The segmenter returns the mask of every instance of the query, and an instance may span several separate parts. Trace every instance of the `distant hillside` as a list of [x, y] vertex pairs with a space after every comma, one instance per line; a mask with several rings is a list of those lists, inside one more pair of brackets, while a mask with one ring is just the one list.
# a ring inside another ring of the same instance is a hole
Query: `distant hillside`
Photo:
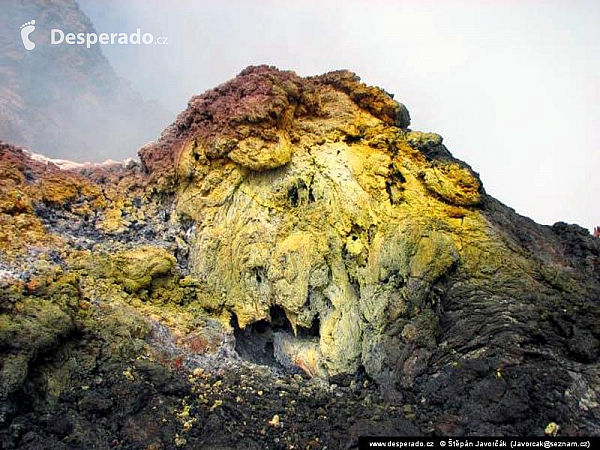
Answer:
[[[150, 140], [154, 140], [169, 120], [166, 111], [156, 102], [146, 102], [126, 82], [117, 75], [97, 45], [89, 49], [82, 45], [50, 45], [50, 30], [54, 28], [76, 32], [95, 32], [93, 25], [74, 0], [31, 0], [26, 3], [15, 0], [2, 0], [0, 19], [0, 139], [20, 145], [53, 157], [97, 161], [109, 158], [122, 158], [135, 155], [137, 149]], [[29, 36], [36, 46], [32, 51], [26, 51], [21, 41], [20, 26], [35, 19], [35, 30]]]

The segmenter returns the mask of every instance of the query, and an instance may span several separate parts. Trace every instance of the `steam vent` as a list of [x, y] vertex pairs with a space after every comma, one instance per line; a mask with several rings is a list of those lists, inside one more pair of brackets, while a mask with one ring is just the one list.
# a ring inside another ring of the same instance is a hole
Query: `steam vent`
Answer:
[[3, 142], [0, 146], [0, 437], [2, 448], [240, 448], [356, 448], [359, 435], [542, 435], [552, 422], [562, 435], [600, 435], [600, 241], [575, 224], [539, 225], [487, 195], [476, 172], [452, 156], [439, 135], [411, 130], [408, 110], [383, 90], [364, 85], [353, 72], [338, 71], [307, 78], [266, 66], [248, 67], [234, 79], [194, 98], [158, 140], [139, 149], [140, 163], [68, 166]]

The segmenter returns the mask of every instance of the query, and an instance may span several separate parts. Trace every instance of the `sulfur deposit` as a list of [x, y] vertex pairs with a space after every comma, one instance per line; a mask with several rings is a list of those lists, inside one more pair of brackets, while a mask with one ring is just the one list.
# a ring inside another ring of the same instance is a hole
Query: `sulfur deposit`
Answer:
[[[199, 448], [215, 439], [224, 446], [246, 438], [247, 446], [333, 448], [353, 445], [360, 434], [544, 434], [547, 423], [557, 423], [564, 434], [598, 434], [600, 382], [600, 243], [581, 227], [559, 223], [551, 227], [535, 224], [487, 195], [478, 176], [469, 165], [451, 156], [440, 135], [411, 130], [408, 110], [382, 89], [366, 86], [352, 72], [340, 71], [307, 78], [266, 66], [249, 67], [234, 79], [194, 98], [159, 140], [140, 149], [141, 165], [90, 166], [69, 170], [29, 157], [27, 152], [3, 143], [0, 150], [4, 178], [0, 181], [0, 279], [3, 289], [0, 311], [1, 386], [0, 435], [8, 447], [22, 445], [29, 434], [13, 430], [23, 420], [36, 430], [31, 442], [55, 442], [67, 436], [77, 445], [109, 445], [113, 422], [125, 421], [116, 438], [121, 445]], [[43, 420], [57, 413], [69, 431], [55, 430]], [[165, 425], [161, 429], [143, 424], [156, 413]], [[93, 433], [82, 428], [96, 417], [104, 420]], [[100, 400], [107, 404], [100, 410], [75, 406]], [[118, 395], [127, 399], [123, 408], [112, 409]], [[150, 398], [153, 409], [139, 404], [139, 397]], [[134, 386], [125, 393], [119, 383]]]

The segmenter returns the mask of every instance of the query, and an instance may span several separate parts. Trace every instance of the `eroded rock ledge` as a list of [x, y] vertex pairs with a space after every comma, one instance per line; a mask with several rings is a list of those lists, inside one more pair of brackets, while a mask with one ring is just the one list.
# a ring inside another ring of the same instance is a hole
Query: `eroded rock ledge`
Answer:
[[[568, 433], [599, 433], [600, 243], [582, 228], [563, 224], [542, 227], [487, 196], [476, 173], [465, 163], [454, 158], [436, 134], [410, 131], [408, 110], [381, 89], [365, 86], [357, 76], [345, 70], [308, 78], [264, 66], [246, 68], [237, 78], [190, 100], [188, 108], [163, 133], [160, 140], [139, 150], [142, 164], [66, 171], [31, 159], [23, 151], [5, 144], [0, 145], [1, 167], [7, 175], [0, 181], [1, 277], [8, 293], [2, 304], [0, 342], [8, 358], [3, 364], [4, 421], [22, 408], [16, 400], [40, 354], [83, 331], [102, 336], [103, 345], [127, 357], [152, 354], [186, 370], [236, 367], [237, 353], [316, 378], [344, 384], [358, 373], [374, 381], [389, 400], [408, 403], [420, 431], [447, 434], [523, 433], [543, 429], [548, 422], [561, 420]], [[41, 326], [42, 344], [27, 343], [26, 334]], [[55, 383], [53, 402], [62, 387]]]

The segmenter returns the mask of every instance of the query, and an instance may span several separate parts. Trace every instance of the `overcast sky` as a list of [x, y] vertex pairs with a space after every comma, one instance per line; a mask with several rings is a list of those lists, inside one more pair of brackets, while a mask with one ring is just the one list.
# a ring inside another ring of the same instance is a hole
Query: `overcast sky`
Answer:
[[599, 200], [593, 195], [600, 192], [600, 86], [600, 0], [568, 0], [560, 1], [522, 0], [436, 1], [256, 1], [79, 0], [84, 12], [91, 18], [98, 32], [133, 32], [137, 27], [156, 36], [168, 36], [168, 46], [105, 45], [103, 51], [118, 72], [146, 97], [158, 100], [175, 114], [186, 107], [187, 99], [233, 77], [248, 65], [267, 63], [308, 76], [344, 67], [357, 72], [366, 83], [381, 86], [406, 105], [411, 113], [413, 129], [441, 133], [451, 153], [471, 164], [480, 174], [487, 192], [536, 221], [547, 224], [562, 220], [590, 228], [600, 224]]

